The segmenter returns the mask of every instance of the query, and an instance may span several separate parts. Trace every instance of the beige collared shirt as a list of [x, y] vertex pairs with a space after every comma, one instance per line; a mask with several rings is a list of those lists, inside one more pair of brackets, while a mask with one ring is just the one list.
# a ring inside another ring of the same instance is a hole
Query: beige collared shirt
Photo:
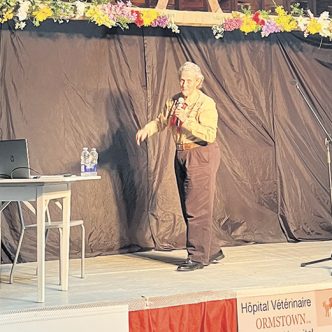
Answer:
[[176, 108], [178, 99], [182, 95], [178, 94], [166, 102], [164, 109], [157, 117], [156, 119], [149, 122], [144, 128], [148, 133], [148, 138], [158, 132], [163, 130], [167, 127], [171, 129], [175, 143], [188, 143], [192, 142], [205, 141], [212, 144], [216, 138], [218, 119], [218, 115], [215, 102], [209, 97], [199, 90], [190, 96], [185, 100], [186, 108], [182, 110], [184, 111], [187, 118], [180, 127], [172, 125], [172, 114]]

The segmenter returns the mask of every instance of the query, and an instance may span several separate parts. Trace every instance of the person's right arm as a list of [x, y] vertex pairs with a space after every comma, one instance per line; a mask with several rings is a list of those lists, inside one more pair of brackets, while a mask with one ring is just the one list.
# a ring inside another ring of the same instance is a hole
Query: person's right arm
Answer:
[[138, 131], [136, 135], [136, 141], [139, 146], [141, 142], [143, 142], [146, 138], [150, 137], [156, 133], [161, 131], [165, 129], [167, 126], [170, 115], [170, 112], [172, 107], [174, 103], [173, 100], [168, 100], [165, 105], [164, 109], [163, 110], [157, 117], [157, 118], [151, 121], [145, 125], [142, 129], [138, 130]]

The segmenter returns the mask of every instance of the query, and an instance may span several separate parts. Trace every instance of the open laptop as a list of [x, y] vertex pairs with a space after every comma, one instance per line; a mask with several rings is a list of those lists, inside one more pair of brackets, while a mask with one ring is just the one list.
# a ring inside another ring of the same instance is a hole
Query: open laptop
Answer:
[[20, 178], [27, 179], [31, 178], [30, 175], [30, 170], [28, 154], [28, 147], [26, 139], [15, 139], [13, 140], [0, 140], [0, 178]]

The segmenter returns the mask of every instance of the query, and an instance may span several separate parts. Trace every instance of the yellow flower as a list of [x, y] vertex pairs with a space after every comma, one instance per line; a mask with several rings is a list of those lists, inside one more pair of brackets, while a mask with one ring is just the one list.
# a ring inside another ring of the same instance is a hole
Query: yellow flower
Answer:
[[104, 25], [110, 28], [115, 25], [115, 22], [108, 17], [106, 13], [96, 6], [90, 6], [90, 8], [86, 11], [85, 16], [95, 23], [99, 26]]
[[283, 7], [284, 6], [277, 6], [275, 10], [277, 14], [277, 16], [275, 19], [276, 24], [279, 26], [282, 31], [290, 32], [291, 31], [297, 29], [298, 25], [297, 26], [297, 22], [294, 17], [287, 13]]
[[0, 18], [0, 23], [3, 23], [13, 18], [14, 14], [13, 13], [13, 9], [11, 9], [7, 10], [3, 15], [3, 18]]
[[297, 23], [295, 19], [290, 15], [281, 15], [283, 16], [279, 16], [274, 20], [281, 29], [283, 31], [289, 32], [296, 29], [297, 27]]
[[96, 12], [96, 7], [94, 6], [90, 6], [88, 10], [85, 13], [85, 17], [90, 18], [95, 16]]
[[252, 32], [257, 31], [258, 27], [255, 21], [254, 22], [250, 16], [245, 16], [243, 19], [242, 24], [240, 28], [240, 30], [244, 32], [246, 34]]
[[309, 22], [307, 28], [308, 33], [310, 34], [314, 34], [319, 33], [322, 29], [322, 25], [318, 22], [316, 18], [311, 18]]
[[37, 10], [33, 11], [32, 15], [34, 16], [38, 26], [39, 24], [39, 22], [41, 22], [47, 19], [47, 18], [52, 16], [52, 12], [51, 8], [50, 8], [46, 5], [41, 5]]
[[284, 8], [282, 7], [284, 6], [277, 6], [275, 9], [275, 10], [277, 14], [277, 15], [282, 16], [288, 15], [287, 14]]
[[157, 11], [152, 9], [148, 10], [141, 11], [144, 26], [151, 26], [152, 22], [156, 19], [157, 19], [159, 15]]

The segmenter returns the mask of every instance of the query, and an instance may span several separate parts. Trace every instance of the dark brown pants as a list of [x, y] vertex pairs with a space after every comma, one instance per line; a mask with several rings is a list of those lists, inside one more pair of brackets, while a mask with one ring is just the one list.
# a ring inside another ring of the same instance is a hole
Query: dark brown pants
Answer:
[[183, 151], [176, 151], [175, 162], [175, 170], [183, 214], [187, 227], [187, 246], [188, 256], [191, 260], [208, 265], [211, 256], [217, 253], [220, 249], [213, 225], [213, 207], [216, 179], [216, 175], [220, 162], [220, 151], [217, 142], [206, 146], [203, 146]]

